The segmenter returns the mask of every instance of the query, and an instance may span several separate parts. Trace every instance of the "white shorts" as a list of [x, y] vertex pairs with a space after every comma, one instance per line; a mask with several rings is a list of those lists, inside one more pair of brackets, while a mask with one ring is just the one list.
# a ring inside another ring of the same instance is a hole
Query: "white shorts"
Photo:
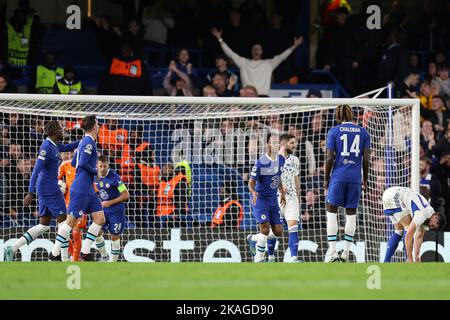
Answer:
[[286, 196], [286, 203], [284, 207], [281, 207], [281, 204], [280, 206], [282, 214], [282, 215], [286, 221], [290, 220], [294, 220], [299, 221], [299, 212], [300, 210], [299, 205], [299, 201], [297, 197], [293, 197], [293, 198]]
[[406, 193], [400, 194], [397, 187], [391, 187], [386, 190], [383, 194], [383, 206], [384, 214], [387, 215], [393, 224], [399, 223], [402, 218], [409, 215], [413, 220], [414, 214], [418, 211], [426, 211], [432, 209], [427, 200], [421, 195], [411, 191], [412, 192], [407, 191]]
[[402, 218], [408, 215], [411, 215], [410, 211], [408, 210], [400, 199], [400, 196], [395, 187], [391, 187], [384, 191], [382, 198], [383, 204], [383, 210], [385, 215], [390, 219], [393, 224], [399, 223]]

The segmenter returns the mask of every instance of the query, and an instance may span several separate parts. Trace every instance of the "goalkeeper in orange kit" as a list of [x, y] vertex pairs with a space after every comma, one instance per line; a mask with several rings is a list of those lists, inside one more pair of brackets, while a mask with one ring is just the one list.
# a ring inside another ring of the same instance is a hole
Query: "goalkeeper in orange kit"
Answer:
[[[71, 158], [73, 157], [68, 157], [68, 159], [62, 162], [59, 169], [59, 177], [58, 175], [59, 184], [64, 195], [66, 206], [68, 206], [70, 199], [70, 188], [73, 181], [75, 177], [76, 170], [71, 164]], [[76, 225], [72, 230], [72, 238], [69, 242], [69, 247], [68, 252], [72, 257], [72, 261], [79, 261], [79, 257], [82, 245], [82, 233], [83, 229], [86, 229], [87, 220], [87, 216], [83, 215], [78, 221]]]

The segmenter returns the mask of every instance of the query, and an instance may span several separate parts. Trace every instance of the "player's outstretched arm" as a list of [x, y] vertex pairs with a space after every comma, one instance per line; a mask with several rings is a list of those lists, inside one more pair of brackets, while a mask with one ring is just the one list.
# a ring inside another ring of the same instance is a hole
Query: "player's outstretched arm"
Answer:
[[407, 231], [405, 239], [406, 252], [407, 256], [407, 262], [414, 262], [413, 255], [413, 244], [414, 234], [416, 230], [416, 224], [413, 222], [412, 221], [407, 230]]
[[425, 233], [425, 228], [422, 226], [420, 226], [414, 235], [414, 245], [413, 243], [414, 249], [414, 261], [416, 262], [420, 262], [420, 251], [423, 240]]
[[222, 36], [222, 30], [220, 30], [216, 28], [212, 28], [211, 30], [211, 34], [215, 37], [216, 37], [220, 44], [222, 49], [226, 55], [234, 61], [236, 65], [240, 68], [245, 64], [246, 58], [242, 57], [237, 54], [223, 41]]
[[81, 141], [77, 141], [67, 144], [58, 144], [58, 148], [59, 152], [67, 152], [74, 151], [78, 146], [80, 142]]

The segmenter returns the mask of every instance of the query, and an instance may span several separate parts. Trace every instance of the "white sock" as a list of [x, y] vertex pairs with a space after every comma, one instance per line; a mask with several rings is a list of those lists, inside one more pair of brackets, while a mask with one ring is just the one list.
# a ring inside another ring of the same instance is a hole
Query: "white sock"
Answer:
[[[57, 242], [56, 239], [54, 245], [52, 249], [52, 254], [55, 256], [57, 256], [61, 254], [61, 249], [60, 245], [57, 245]], [[57, 230], [59, 230], [62, 226], [64, 223], [64, 221], [60, 223], [58, 223], [58, 226]]]
[[400, 236], [403, 236], [404, 230], [395, 230], [394, 232]]
[[59, 253], [60, 251], [62, 263], [63, 262], [65, 262], [69, 261], [68, 255], [69, 239], [70, 233], [72, 229], [68, 224], [64, 222], [58, 229], [58, 231], [56, 239], [54, 248], [52, 250], [52, 254], [55, 256], [59, 255], [58, 251]]
[[90, 225], [90, 226], [87, 232], [86, 237], [83, 242], [81, 252], [84, 254], [89, 254], [91, 248], [99, 233], [102, 227], [94, 222]]
[[349, 254], [350, 247], [351, 247], [356, 229], [356, 214], [354, 215], [346, 215], [345, 232], [345, 246], [344, 253]]
[[29, 229], [25, 233], [12, 247], [14, 254], [18, 251], [19, 248], [26, 244], [30, 244], [36, 238], [44, 233], [49, 231], [50, 227], [40, 224], [37, 225]]
[[264, 259], [267, 241], [268, 236], [261, 233], [260, 232], [257, 236], [256, 253], [255, 258], [255, 262], [259, 262], [263, 260]]
[[329, 246], [331, 252], [329, 253], [332, 255], [336, 253], [336, 245], [338, 228], [337, 217], [337, 213], [335, 213], [327, 212], [327, 238]]
[[102, 236], [98, 236], [95, 241], [96, 246], [99, 251], [100, 252], [102, 257], [107, 257], [107, 254], [105, 244], [104, 237]]
[[110, 262], [117, 262], [120, 252], [120, 239], [112, 241], [111, 246], [111, 251]]

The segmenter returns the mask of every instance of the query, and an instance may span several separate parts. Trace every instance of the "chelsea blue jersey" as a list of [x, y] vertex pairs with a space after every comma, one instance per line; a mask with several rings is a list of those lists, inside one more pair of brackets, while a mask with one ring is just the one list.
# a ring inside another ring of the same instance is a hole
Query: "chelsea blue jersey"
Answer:
[[73, 182], [71, 186], [71, 192], [83, 194], [95, 194], [94, 187], [93, 189], [94, 178], [97, 174], [97, 164], [98, 156], [97, 151], [96, 142], [90, 135], [86, 135], [81, 141], [72, 161], [72, 166], [76, 168], [76, 174]]
[[[95, 185], [98, 191], [99, 196], [102, 201], [107, 201], [112, 200], [118, 198], [123, 191], [127, 190], [125, 186], [121, 180], [119, 175], [115, 171], [109, 170], [105, 177], [98, 178], [97, 176], [95, 179]], [[110, 207], [104, 208], [105, 212], [112, 211], [116, 211], [125, 210], [125, 203], [121, 202]]]
[[370, 149], [370, 137], [366, 130], [363, 128], [350, 122], [343, 122], [342, 124], [334, 127], [328, 132], [326, 148], [335, 152], [335, 159], [330, 179], [330, 183], [335, 182], [340, 182], [357, 183], [361, 184], [362, 180], [362, 162], [364, 151], [364, 149]]
[[250, 175], [250, 178], [256, 181], [255, 190], [258, 194], [258, 197], [268, 198], [272, 198], [277, 199], [277, 194], [278, 188], [280, 184], [282, 171], [285, 163], [285, 159], [282, 155], [278, 154], [276, 160], [272, 159], [266, 154], [257, 160], [254, 166]]
[[43, 142], [40, 148], [36, 163], [29, 183], [29, 193], [35, 193], [36, 190], [39, 195], [53, 195], [61, 192], [58, 183], [58, 172], [60, 160], [59, 152], [66, 152], [75, 150], [80, 142], [78, 141], [67, 145], [59, 144], [55, 144], [50, 138], [46, 138]]

